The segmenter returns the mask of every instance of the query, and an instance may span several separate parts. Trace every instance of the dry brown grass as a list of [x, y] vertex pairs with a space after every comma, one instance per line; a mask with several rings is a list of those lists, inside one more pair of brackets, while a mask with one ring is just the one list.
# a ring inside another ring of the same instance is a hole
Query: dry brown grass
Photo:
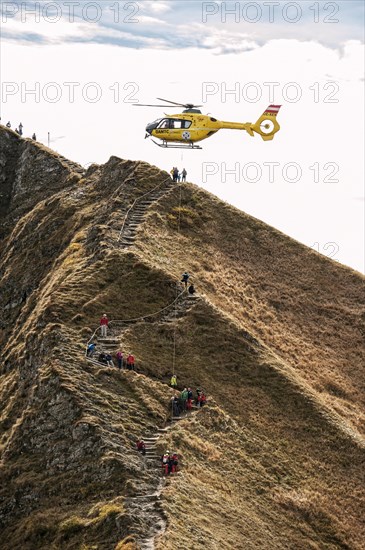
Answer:
[[[158, 479], [156, 471], [144, 469], [134, 446], [137, 437], [153, 432], [167, 419], [174, 343], [179, 386], [203, 387], [211, 398], [208, 407], [178, 424], [160, 443], [159, 451], [167, 444], [181, 454], [182, 471], [169, 480], [161, 502], [169, 520], [167, 532], [158, 539], [157, 548], [264, 549], [361, 549], [365, 537], [362, 514], [365, 504], [363, 487], [364, 449], [360, 435], [364, 414], [364, 381], [362, 359], [363, 277], [322, 257], [276, 231], [190, 185], [183, 186], [181, 205], [176, 191], [151, 210], [133, 252], [113, 247], [125, 207], [164, 177], [157, 168], [112, 158], [107, 165], [96, 169], [69, 189], [39, 203], [18, 221], [5, 245], [2, 303], [7, 304], [14, 291], [30, 290], [26, 300], [7, 310], [2, 336], [3, 367], [0, 386], [2, 463], [0, 468], [4, 523], [0, 540], [2, 548], [102, 550], [121, 549], [137, 550], [136, 519], [127, 515], [123, 497], [136, 494]], [[175, 299], [174, 282], [186, 268], [204, 297], [174, 324], [156, 318], [131, 325], [121, 336], [121, 347], [136, 355], [138, 374], [85, 364], [84, 347], [104, 310], [112, 319], [147, 315]], [[30, 248], [33, 261], [23, 253]]]
[[[199, 290], [210, 301], [297, 371], [298, 375], [318, 393], [327, 405], [340, 412], [351, 426], [363, 432], [365, 391], [364, 362], [365, 308], [364, 278], [351, 270], [323, 257], [277, 231], [221, 202], [192, 186], [183, 186], [181, 207], [178, 192], [162, 201], [157, 215], [150, 216], [139, 245], [139, 251], [147, 261], [155, 265], [168, 264], [176, 278], [185, 269], [192, 273]], [[189, 208], [193, 201], [200, 223], [181, 229], [180, 233], [169, 223], [169, 213], [175, 208]]]

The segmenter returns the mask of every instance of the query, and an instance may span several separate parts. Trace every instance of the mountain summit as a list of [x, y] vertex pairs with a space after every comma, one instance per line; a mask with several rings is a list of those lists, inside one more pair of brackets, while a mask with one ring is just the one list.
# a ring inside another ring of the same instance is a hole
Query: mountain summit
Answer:
[[[1, 195], [0, 300], [0, 416], [0, 547], [5, 550], [22, 549], [135, 550], [139, 548], [232, 550], [245, 549], [362, 549], [364, 541], [365, 390], [364, 373], [365, 297], [363, 276], [322, 256], [271, 227], [224, 203], [192, 183], [174, 184], [167, 173], [142, 161], [134, 162], [113, 157], [104, 165], [92, 165], [86, 170], [36, 142], [23, 138], [0, 126], [0, 191]], [[179, 388], [204, 389], [208, 403], [177, 420], [172, 418], [170, 377], [175, 372]], [[135, 356], [136, 371], [119, 369], [86, 357], [86, 346], [94, 340], [98, 351], [110, 352], [114, 361], [117, 349]], [[167, 448], [180, 456], [179, 472], [164, 479], [158, 458]], [[186, 270], [198, 293], [191, 299], [179, 281]], [[108, 337], [101, 338], [99, 323], [103, 313], [109, 318]], [[146, 457], [136, 451], [136, 441], [143, 436], [149, 444]]]

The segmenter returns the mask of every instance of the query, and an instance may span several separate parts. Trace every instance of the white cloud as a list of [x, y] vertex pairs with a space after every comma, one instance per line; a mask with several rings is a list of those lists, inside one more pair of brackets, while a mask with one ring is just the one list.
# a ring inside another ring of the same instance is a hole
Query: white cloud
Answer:
[[[70, 22], [70, 8], [64, 3], [58, 1], [59, 12], [54, 11], [55, 3], [35, 3], [38, 21], [30, 8], [33, 2], [19, 4], [15, 17], [8, 17], [2, 28], [3, 36], [2, 40], [19, 39], [25, 42], [44, 43], [54, 44], [64, 41], [87, 41], [131, 47], [141, 46], [145, 42], [147, 48], [153, 38], [155, 44], [164, 44], [164, 48], [183, 49], [198, 47], [205, 49], [212, 49], [214, 53], [238, 53], [257, 45], [261, 46], [273, 39], [290, 39], [301, 40], [305, 43], [314, 40], [341, 52], [342, 44], [353, 38], [363, 41], [363, 31], [360, 14], [352, 18], [346, 10], [341, 11], [341, 16], [338, 24], [324, 22], [329, 15], [322, 5], [319, 21], [315, 23], [313, 7], [309, 2], [301, 3], [302, 15], [297, 23], [291, 23], [283, 11], [283, 3], [277, 8], [273, 24], [269, 20], [269, 8], [263, 9], [259, 20], [254, 23], [247, 21], [243, 16], [245, 3], [232, 2], [232, 6], [237, 6], [237, 14], [224, 16], [222, 7], [214, 15], [203, 17], [203, 2], [192, 2], [145, 0], [139, 3], [128, 2], [116, 12], [115, 4], [99, 3], [98, 12], [92, 3], [80, 0], [74, 10], [74, 22]], [[61, 20], [57, 21], [57, 12], [62, 14]], [[47, 6], [53, 6], [53, 11], [49, 8], [44, 11]], [[216, 7], [221, 6], [217, 3], [212, 4]], [[344, 6], [340, 0], [341, 10]], [[52, 23], [52, 16], [56, 21]]]
[[150, 1], [148, 0], [144, 0], [143, 5], [144, 10], [145, 8], [151, 10], [152, 12], [162, 14], [160, 13], [165, 13], [171, 10], [171, 6], [165, 1], [154, 0]]

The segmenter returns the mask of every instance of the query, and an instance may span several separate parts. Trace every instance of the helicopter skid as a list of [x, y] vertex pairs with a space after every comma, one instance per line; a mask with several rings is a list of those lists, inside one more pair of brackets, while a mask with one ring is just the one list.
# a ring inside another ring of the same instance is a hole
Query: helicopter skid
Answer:
[[165, 141], [162, 142], [164, 143], [159, 143], [152, 139], [152, 142], [158, 146], [164, 148], [169, 148], [190, 149], [201, 149], [203, 148], [197, 145], [196, 145], [192, 142], [184, 144], [185, 143], [169, 143]]

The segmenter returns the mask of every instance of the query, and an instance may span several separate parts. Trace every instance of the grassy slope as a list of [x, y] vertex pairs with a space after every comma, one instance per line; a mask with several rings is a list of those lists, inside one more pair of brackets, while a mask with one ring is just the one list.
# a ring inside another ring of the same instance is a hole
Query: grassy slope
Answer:
[[[179, 192], [165, 200], [159, 210], [151, 216], [139, 244], [139, 251], [147, 261], [164, 265], [177, 277], [185, 268], [192, 274], [198, 288], [215, 305], [263, 343], [295, 370], [302, 381], [319, 394], [322, 401], [340, 414], [351, 427], [364, 433], [365, 379], [364, 375], [365, 297], [363, 276], [322, 256], [255, 219], [225, 204], [192, 186], [184, 186], [180, 202]], [[180, 216], [181, 232], [176, 231]]]
[[[180, 449], [184, 458], [184, 468], [177, 483], [172, 482], [166, 496], [166, 506], [171, 518], [170, 528], [160, 548], [174, 548], [193, 537], [194, 547], [203, 548], [202, 540], [208, 540], [208, 548], [309, 548], [312, 543], [314, 548], [359, 547], [365, 533], [360, 530], [362, 510], [365, 503], [362, 485], [364, 451], [351, 436], [341, 430], [320, 401], [301, 382], [293, 371], [265, 349], [247, 342], [239, 327], [223, 319], [215, 309], [201, 302], [179, 324], [177, 331], [177, 370], [182, 385], [189, 383], [205, 387], [218, 405], [202, 412], [198, 420], [186, 424], [186, 431], [181, 423], [175, 437], [167, 442], [167, 446]], [[159, 357], [159, 361], [147, 359], [143, 367], [150, 377], [166, 379], [172, 356], [172, 326], [148, 326], [140, 324], [128, 335], [128, 345], [136, 349], [139, 356]]]
[[[164, 492], [163, 503], [171, 522], [158, 548], [206, 547], [213, 548], [361, 548], [362, 526], [364, 453], [354, 433], [363, 412], [363, 379], [360, 375], [359, 327], [361, 278], [350, 270], [337, 266], [275, 231], [190, 186], [183, 191], [184, 211], [176, 211], [176, 195], [166, 200], [152, 216], [135, 253], [112, 249], [120, 223], [119, 210], [136, 191], [132, 182], [121, 200], [116, 190], [131, 167], [116, 161], [75, 186], [75, 194], [64, 193], [56, 206], [40, 205], [25, 222], [21, 244], [27, 248], [32, 244], [30, 227], [37, 227], [45, 243], [59, 242], [56, 220], [67, 219], [61, 247], [49, 267], [40, 258], [34, 271], [41, 290], [21, 308], [13, 335], [6, 334], [3, 352], [8, 366], [2, 373], [1, 381], [3, 454], [2, 474], [7, 484], [1, 495], [7, 503], [17, 493], [20, 502], [2, 536], [2, 547], [9, 549], [8, 540], [22, 548], [110, 548], [136, 529], [123, 507], [123, 496], [141, 488], [152, 474], [143, 471], [132, 445], [136, 437], [163, 423], [170, 392], [166, 385], [171, 369], [175, 325], [159, 322], [134, 324], [125, 335], [122, 348], [134, 350], [142, 376], [85, 367], [82, 345], [91, 333], [102, 309], [114, 319], [152, 312], [172, 301], [174, 294], [171, 282], [186, 268], [193, 272], [198, 286], [206, 294], [176, 326], [177, 368], [180, 384], [203, 385], [213, 398], [210, 407], [180, 425], [165, 443], [176, 447], [183, 456], [183, 469]], [[154, 186], [162, 174], [142, 163], [134, 175], [139, 193]], [[29, 270], [16, 249], [7, 255], [7, 275], [18, 279], [20, 287]], [[184, 234], [179, 236], [175, 230], [179, 214]], [[349, 337], [340, 339], [339, 327]]]

